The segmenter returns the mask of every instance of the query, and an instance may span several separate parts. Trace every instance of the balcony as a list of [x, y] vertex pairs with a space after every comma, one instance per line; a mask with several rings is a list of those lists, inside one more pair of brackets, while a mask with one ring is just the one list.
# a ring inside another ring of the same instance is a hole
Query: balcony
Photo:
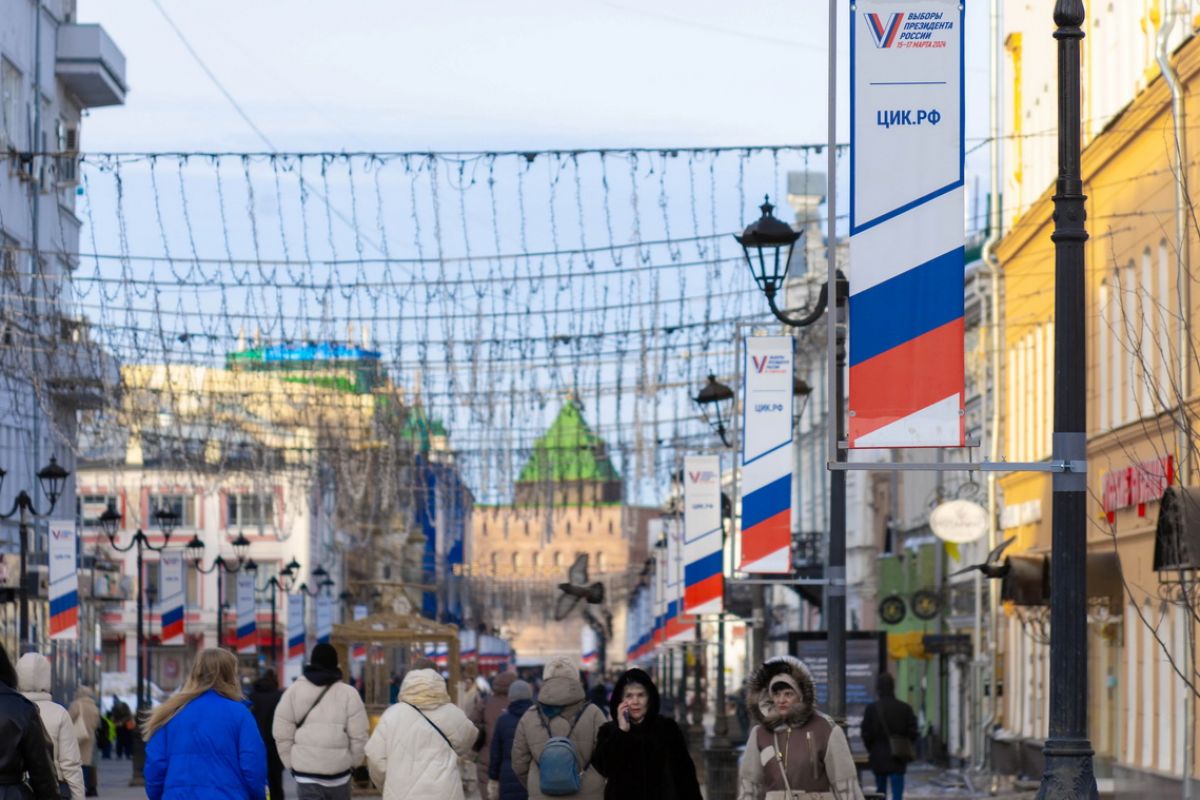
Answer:
[[57, 37], [56, 75], [79, 101], [83, 109], [123, 104], [127, 88], [125, 80], [125, 57], [101, 26], [94, 24], [71, 24], [59, 26]]
[[47, 350], [43, 367], [49, 389], [56, 398], [79, 409], [93, 409], [105, 407], [119, 396], [121, 379], [119, 365], [115, 357], [89, 338], [87, 323], [62, 316], [59, 320], [59, 335]]

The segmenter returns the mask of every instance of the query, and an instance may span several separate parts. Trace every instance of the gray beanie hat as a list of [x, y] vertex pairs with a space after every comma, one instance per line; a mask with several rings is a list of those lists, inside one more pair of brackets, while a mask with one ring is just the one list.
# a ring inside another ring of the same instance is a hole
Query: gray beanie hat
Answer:
[[510, 686], [507, 694], [509, 701], [528, 700], [532, 700], [532, 689], [529, 683], [522, 680], [516, 680]]

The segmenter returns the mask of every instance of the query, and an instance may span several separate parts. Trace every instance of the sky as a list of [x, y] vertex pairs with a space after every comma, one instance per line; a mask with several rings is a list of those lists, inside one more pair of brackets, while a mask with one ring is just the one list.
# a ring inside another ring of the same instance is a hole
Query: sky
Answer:
[[[94, 110], [83, 131], [87, 151], [359, 151], [496, 150], [640, 146], [651, 147], [818, 143], [826, 140], [827, 4], [818, 0], [635, 0], [512, 0], [503, 4], [474, 0], [427, 3], [363, 0], [335, 4], [326, 0], [204, 0], [124, 0], [120, 4], [80, 0], [79, 20], [102, 23], [126, 55], [129, 92], [125, 107]], [[986, 97], [986, 5], [968, 13], [968, 97]], [[253, 123], [246, 122], [187, 50], [163, 10]], [[986, 108], [969, 107], [968, 140], [986, 134]], [[845, 3], [841, 3], [841, 95], [846, 93]], [[847, 109], [841, 102], [839, 140], [846, 140]]]

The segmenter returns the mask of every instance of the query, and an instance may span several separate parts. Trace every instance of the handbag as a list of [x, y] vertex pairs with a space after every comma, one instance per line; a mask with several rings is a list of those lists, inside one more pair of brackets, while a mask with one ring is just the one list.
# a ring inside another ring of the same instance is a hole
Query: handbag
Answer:
[[75, 737], [78, 743], [83, 743], [89, 740], [93, 735], [84, 721], [82, 712], [80, 712], [78, 717], [73, 722], [73, 728]]
[[916, 753], [911, 741], [906, 735], [895, 735], [890, 733], [886, 721], [885, 710], [881, 704], [877, 704], [878, 713], [881, 725], [888, 739], [890, 752], [895, 760], [906, 764], [916, 759]]

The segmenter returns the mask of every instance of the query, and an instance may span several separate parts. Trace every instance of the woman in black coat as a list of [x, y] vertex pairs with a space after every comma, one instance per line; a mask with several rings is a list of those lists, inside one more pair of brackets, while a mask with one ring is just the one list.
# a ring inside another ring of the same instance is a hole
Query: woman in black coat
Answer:
[[612, 719], [600, 728], [591, 764], [607, 779], [604, 800], [700, 800], [701, 795], [693, 763], [683, 734], [674, 720], [661, 716], [658, 691], [648, 673], [636, 668], [625, 672], [616, 683], [610, 701]]
[[[18, 692], [16, 672], [4, 648], [0, 645], [0, 800], [20, 800], [33, 796], [41, 800], [53, 800], [60, 796], [58, 784], [51, 762], [47, 745], [48, 737], [42, 724], [38, 707]], [[27, 775], [28, 787], [24, 784]]]
[[911, 706], [895, 697], [895, 684], [892, 676], [885, 672], [879, 675], [876, 682], [877, 700], [865, 709], [861, 727], [861, 737], [869, 752], [869, 767], [876, 779], [877, 792], [884, 793], [886, 785], [891, 784], [891, 797], [895, 800], [903, 796], [907, 761], [894, 757], [889, 736], [900, 736], [908, 739], [914, 752], [919, 732], [916, 716]]
[[283, 767], [272, 732], [274, 715], [282, 694], [275, 669], [267, 669], [252, 686], [249, 698], [253, 715], [267, 751], [268, 784], [270, 800], [284, 800], [283, 780], [282, 779]]

